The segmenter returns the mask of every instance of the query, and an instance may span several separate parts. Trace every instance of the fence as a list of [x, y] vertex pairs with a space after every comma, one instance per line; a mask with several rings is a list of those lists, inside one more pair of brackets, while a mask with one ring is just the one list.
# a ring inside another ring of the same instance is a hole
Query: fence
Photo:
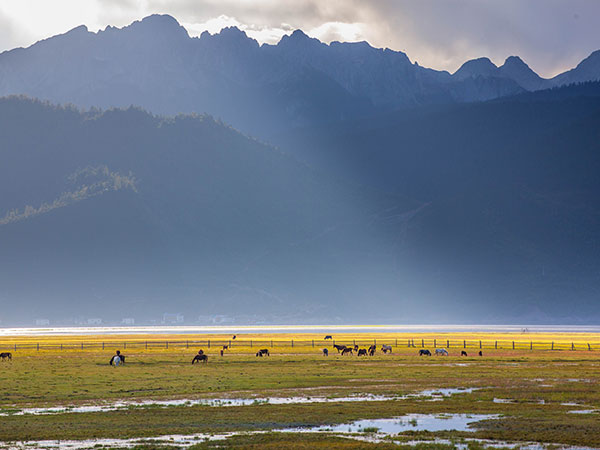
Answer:
[[440, 339], [436, 338], [422, 339], [403, 338], [399, 339], [368, 339], [323, 340], [292, 340], [217, 339], [195, 340], [158, 340], [130, 341], [108, 340], [102, 342], [34, 343], [30, 342], [0, 343], [0, 350], [6, 351], [33, 350], [41, 351], [46, 350], [79, 350], [84, 351], [112, 349], [116, 347], [123, 349], [145, 349], [143, 350], [178, 348], [215, 348], [220, 349], [227, 345], [230, 349], [239, 348], [285, 348], [290, 349], [330, 347], [335, 344], [361, 347], [389, 345], [398, 348], [429, 348], [466, 349], [527, 350], [586, 350], [591, 351], [600, 349], [600, 342], [581, 342], [517, 340], [474, 340]]

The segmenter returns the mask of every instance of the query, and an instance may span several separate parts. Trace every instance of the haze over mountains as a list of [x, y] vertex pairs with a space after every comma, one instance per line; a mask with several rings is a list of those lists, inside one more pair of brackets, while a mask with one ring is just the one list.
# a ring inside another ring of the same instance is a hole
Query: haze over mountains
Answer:
[[[367, 43], [321, 43], [297, 31], [276, 45], [260, 45], [235, 28], [193, 38], [170, 16], [152, 16], [125, 28], [92, 33], [82, 27], [23, 49], [0, 53], [0, 95], [16, 94], [85, 107], [126, 107], [121, 109], [83, 111], [16, 96], [0, 99], [0, 282], [1, 324], [28, 323], [38, 317], [57, 322], [98, 316], [110, 324], [132, 316], [142, 323], [160, 319], [163, 313], [182, 313], [191, 324], [200, 316], [225, 315], [241, 321], [290, 322], [433, 322], [590, 323], [600, 318], [597, 308], [600, 284], [600, 82], [576, 83], [600, 79], [600, 53], [595, 52], [574, 69], [549, 80], [541, 79], [519, 57], [510, 57], [498, 68], [485, 58], [469, 61], [454, 74], [422, 68], [399, 52], [371, 48]], [[204, 111], [221, 120], [205, 115], [159, 116]]]
[[247, 133], [268, 137], [284, 128], [307, 125], [365, 116], [376, 111], [387, 111], [410, 106], [487, 100], [532, 90], [600, 79], [600, 52], [594, 53], [572, 70], [548, 80], [540, 78], [519, 57], [510, 57], [498, 68], [487, 57], [466, 62], [455, 74], [424, 68], [413, 62], [402, 52], [374, 48], [365, 42], [324, 44], [298, 30], [282, 39], [277, 45], [261, 45], [236, 28], [227, 28], [214, 35], [205, 32], [198, 38], [191, 38], [173, 17], [154, 15], [120, 29], [111, 27], [97, 33], [90, 32], [83, 26], [37, 43], [26, 49], [17, 49], [0, 54], [0, 95], [22, 94], [59, 103], [71, 103], [83, 107], [125, 107], [137, 105], [159, 114], [206, 112]]

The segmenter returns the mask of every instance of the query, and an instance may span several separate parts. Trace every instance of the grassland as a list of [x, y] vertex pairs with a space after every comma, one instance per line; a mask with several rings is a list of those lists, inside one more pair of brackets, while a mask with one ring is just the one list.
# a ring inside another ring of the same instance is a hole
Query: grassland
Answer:
[[[412, 432], [395, 440], [441, 438], [459, 440], [468, 437], [514, 441], [530, 441], [600, 447], [600, 414], [573, 414], [568, 411], [580, 409], [600, 409], [600, 351], [484, 349], [484, 356], [459, 357], [460, 349], [450, 349], [451, 357], [418, 357], [416, 347], [396, 346], [392, 355], [379, 353], [373, 357], [340, 356], [333, 350], [328, 358], [321, 355], [321, 336], [307, 335], [252, 336], [253, 346], [235, 345], [221, 358], [218, 347], [204, 348], [210, 358], [207, 365], [190, 365], [197, 346], [168, 347], [142, 345], [123, 349], [122, 342], [147, 341], [147, 336], [101, 336], [32, 338], [32, 342], [56, 343], [105, 342], [105, 348], [58, 350], [17, 349], [11, 362], [0, 362], [0, 411], [6, 413], [29, 407], [92, 404], [117, 400], [223, 398], [314, 396], [334, 397], [370, 394], [399, 396], [424, 390], [457, 387], [479, 389], [434, 401], [420, 396], [388, 401], [342, 402], [298, 404], [262, 404], [224, 407], [192, 406], [132, 408], [114, 411], [41, 415], [8, 415], [0, 417], [0, 441], [145, 437], [175, 434], [218, 433], [235, 431], [272, 430], [349, 422], [357, 419], [393, 417], [411, 413], [447, 413], [500, 414], [501, 418], [482, 422], [475, 432]], [[287, 433], [269, 433], [230, 438], [226, 445], [281, 448], [296, 447], [314, 448], [331, 446], [352, 448], [392, 445], [383, 443], [373, 444], [321, 435], [292, 437]], [[436, 335], [436, 339], [505, 340], [522, 339], [521, 335], [462, 335]], [[338, 342], [396, 339], [394, 335], [334, 336]], [[556, 342], [600, 342], [599, 336], [544, 336]], [[271, 357], [256, 358], [254, 342], [268, 341], [275, 340]], [[178, 336], [152, 337], [159, 340], [228, 340], [230, 336]], [[127, 364], [116, 369], [108, 365], [109, 358], [117, 347], [127, 354]], [[276, 345], [292, 339], [312, 344], [291, 346]], [[1, 345], [14, 345], [16, 338], [3, 340]], [[507, 399], [511, 403], [497, 403], [493, 399]], [[204, 443], [199, 446], [209, 448], [218, 443]], [[25, 344], [19, 336], [17, 344]]]

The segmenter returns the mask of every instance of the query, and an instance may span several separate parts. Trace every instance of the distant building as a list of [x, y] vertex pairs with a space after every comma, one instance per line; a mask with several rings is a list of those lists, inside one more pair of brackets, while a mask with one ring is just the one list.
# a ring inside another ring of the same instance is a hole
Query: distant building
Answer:
[[213, 325], [233, 323], [236, 321], [233, 317], [225, 315], [200, 315], [198, 318], [198, 322], [204, 324], [209, 324]]
[[134, 325], [135, 323], [135, 319], [133, 318], [123, 318], [122, 321], [122, 325]]
[[88, 319], [87, 320], [87, 325], [101, 325], [102, 323], [102, 319], [98, 318], [90, 318]]
[[163, 318], [162, 322], [165, 324], [180, 324], [184, 322], [184, 317], [182, 314], [176, 313], [177, 314], [169, 313], [165, 313], [164, 315], [163, 313]]
[[51, 322], [47, 319], [36, 319], [35, 321], [35, 325], [38, 326], [48, 326], [50, 323]]

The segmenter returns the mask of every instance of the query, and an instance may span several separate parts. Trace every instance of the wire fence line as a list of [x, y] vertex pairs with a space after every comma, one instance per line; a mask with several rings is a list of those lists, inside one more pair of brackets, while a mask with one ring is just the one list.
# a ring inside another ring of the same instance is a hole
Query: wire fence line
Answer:
[[0, 350], [6, 351], [33, 350], [39, 351], [48, 350], [74, 350], [87, 351], [112, 349], [116, 347], [123, 349], [139, 349], [148, 350], [157, 349], [195, 348], [234, 349], [272, 348], [299, 349], [332, 347], [336, 345], [356, 346], [363, 347], [388, 345], [399, 349], [404, 348], [435, 348], [458, 349], [536, 350], [600, 350], [600, 342], [512, 340], [466, 340], [436, 338], [420, 339], [404, 338], [398, 339], [394, 338], [370, 339], [362, 339], [322, 340], [274, 340], [234, 339], [176, 340], [138, 340], [132, 341], [112, 340], [88, 342], [83, 341], [77, 342], [70, 341], [62, 343], [30, 342], [20, 342], [0, 343]]

